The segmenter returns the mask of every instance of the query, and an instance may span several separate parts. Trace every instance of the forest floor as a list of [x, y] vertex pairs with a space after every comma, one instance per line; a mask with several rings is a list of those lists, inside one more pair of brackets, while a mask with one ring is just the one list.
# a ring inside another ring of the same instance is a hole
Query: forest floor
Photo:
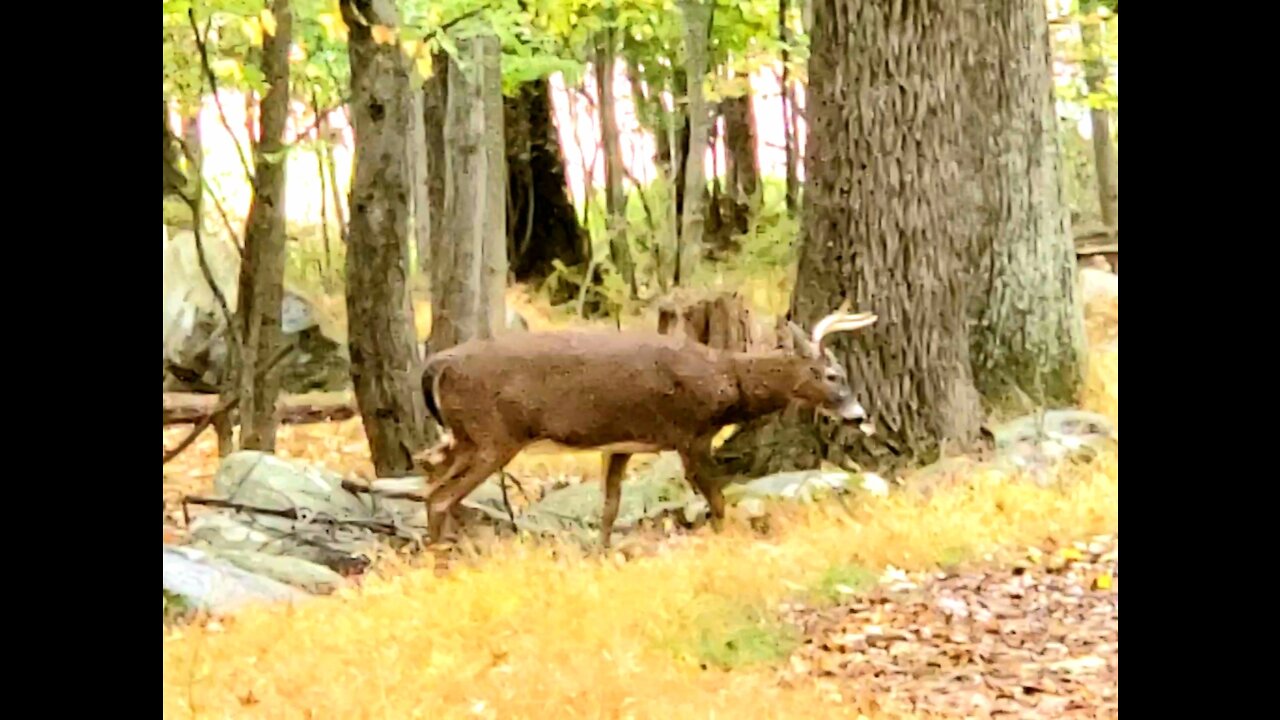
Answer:
[[[766, 535], [734, 520], [722, 534], [647, 532], [635, 552], [600, 554], [551, 543], [496, 542], [438, 574], [424, 557], [392, 560], [355, 587], [293, 608], [252, 608], [232, 618], [164, 630], [165, 717], [433, 718], [650, 717], [1116, 717], [1118, 696], [1118, 455], [1111, 452], [1087, 463], [1062, 466], [1050, 488], [984, 468], [952, 480], [925, 498], [913, 493], [858, 497], [846, 507], [829, 504], [772, 508]], [[279, 454], [323, 463], [338, 471], [367, 476], [370, 470], [359, 420], [281, 428]], [[1089, 307], [1091, 354], [1085, 407], [1117, 420], [1118, 306]], [[217, 462], [213, 439], [210, 432], [165, 468], [165, 498], [206, 490]], [[513, 471], [524, 478], [599, 477], [599, 456], [583, 454], [522, 456]], [[165, 430], [166, 446], [176, 442], [183, 429]]]

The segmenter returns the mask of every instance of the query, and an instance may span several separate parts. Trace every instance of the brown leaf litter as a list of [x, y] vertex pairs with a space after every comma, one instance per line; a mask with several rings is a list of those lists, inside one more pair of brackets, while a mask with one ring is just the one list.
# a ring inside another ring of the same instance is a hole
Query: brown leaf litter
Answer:
[[1046, 552], [1032, 548], [1026, 559], [1003, 568], [912, 574], [891, 571], [875, 591], [834, 608], [819, 610], [792, 605], [782, 608], [787, 620], [803, 629], [806, 639], [781, 674], [784, 685], [812, 675], [847, 695], [873, 697], [883, 711], [956, 717], [1007, 718], [1118, 718], [1118, 538], [1108, 536]]

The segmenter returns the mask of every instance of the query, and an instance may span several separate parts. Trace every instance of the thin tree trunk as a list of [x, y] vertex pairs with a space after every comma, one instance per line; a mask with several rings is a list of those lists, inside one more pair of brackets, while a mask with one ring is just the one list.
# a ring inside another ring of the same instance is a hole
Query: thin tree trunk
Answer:
[[203, 206], [204, 188], [202, 180], [203, 149], [201, 135], [200, 111], [198, 107], [194, 114], [183, 122], [183, 142], [191, 156], [188, 160], [187, 174], [192, 184], [191, 188], [195, 201], [192, 219], [193, 223], [202, 221], [204, 205]]
[[498, 58], [499, 46], [495, 37], [485, 35], [459, 41], [459, 57], [464, 65], [448, 61], [444, 138], [446, 174], [444, 200], [447, 231], [433, 238], [433, 316], [430, 350], [436, 353], [471, 339], [492, 336], [492, 308], [486, 296], [491, 289], [486, 269], [487, 234], [492, 228], [505, 251], [505, 147], [494, 147], [490, 135], [502, 140], [501, 108], [493, 109], [488, 96], [499, 91]]
[[[552, 274], [557, 260], [567, 267], [584, 266], [587, 261], [585, 232], [578, 220], [568, 188], [561, 144], [553, 119], [550, 83], [544, 78], [521, 86], [516, 96], [507, 100], [504, 124], [508, 144], [507, 155], [511, 215], [508, 219], [512, 274], [517, 281], [537, 284]], [[566, 302], [572, 295], [557, 298], [557, 302]]]
[[[1102, 222], [1114, 231], [1118, 231], [1118, 189], [1117, 178], [1118, 172], [1110, 128], [1110, 116], [1105, 108], [1095, 107], [1090, 110], [1096, 176], [1100, 215]], [[1084, 66], [1086, 82], [1090, 94], [1102, 93], [1108, 71], [1102, 53], [1103, 30], [1101, 21], [1096, 16], [1097, 3], [1085, 5], [1095, 16], [1082, 23], [1080, 27], [1085, 56]]]
[[425, 122], [425, 89], [416, 87], [412, 91], [412, 101], [410, 113], [411, 163], [410, 168], [411, 196], [413, 223], [413, 233], [417, 255], [417, 267], [419, 272], [428, 278], [430, 270], [431, 209], [429, 186], [429, 161]]
[[410, 105], [410, 70], [398, 44], [380, 44], [372, 37], [371, 24], [394, 28], [400, 24], [393, 5], [367, 0], [349, 0], [341, 5], [343, 19], [348, 27], [351, 74], [351, 105], [358, 148], [355, 154], [346, 273], [350, 359], [354, 389], [378, 477], [399, 477], [414, 472], [413, 456], [425, 446], [425, 406], [419, 384], [419, 361], [412, 307], [408, 298], [406, 254], [409, 222], [409, 154], [407, 145]]
[[786, 177], [785, 203], [789, 212], [796, 211], [799, 194], [799, 186], [797, 162], [798, 151], [797, 130], [795, 126], [793, 108], [794, 99], [790, 90], [789, 47], [792, 40], [792, 34], [786, 22], [788, 7], [788, 0], [779, 0], [779, 37], [782, 44], [781, 54], [780, 101], [783, 119]]
[[254, 194], [246, 223], [245, 246], [240, 275], [237, 319], [241, 329], [242, 346], [237, 369], [239, 380], [240, 449], [274, 451], [277, 420], [275, 411], [280, 385], [278, 373], [262, 372], [261, 365], [276, 355], [282, 341], [282, 311], [285, 256], [285, 185], [286, 181], [285, 138], [290, 98], [288, 53], [292, 38], [293, 13], [289, 0], [272, 0], [271, 9], [276, 19], [275, 34], [265, 34], [261, 56], [263, 70], [270, 87], [261, 104], [262, 119], [259, 140], [254, 146]]
[[611, 29], [605, 28], [598, 37], [595, 58], [595, 70], [598, 110], [603, 146], [606, 193], [607, 229], [611, 260], [627, 284], [633, 297], [637, 293], [635, 273], [627, 238], [626, 197], [623, 181], [623, 170], [619, 134], [615, 111], [614, 76], [615, 63], [614, 36]]
[[759, 168], [756, 153], [756, 143], [752, 97], [748, 86], [747, 92], [739, 97], [728, 98], [721, 102], [725, 127], [726, 182], [729, 196], [738, 204], [751, 205], [759, 183]]
[[483, 190], [486, 196], [485, 203], [482, 258], [483, 309], [487, 317], [488, 332], [494, 336], [507, 328], [505, 296], [509, 272], [506, 213], [507, 179], [506, 148], [504, 126], [504, 103], [502, 91], [501, 44], [496, 36], [491, 36], [482, 46], [484, 75], [478, 85], [484, 113], [486, 168]]
[[[432, 76], [425, 81], [423, 91], [424, 140], [427, 153], [427, 185], [430, 227], [431, 254], [442, 243], [446, 225], [445, 210], [446, 163], [444, 132], [448, 86], [448, 74], [450, 66], [447, 55], [439, 53], [432, 57]], [[432, 270], [433, 283], [436, 276]]]
[[328, 200], [329, 194], [326, 181], [325, 154], [323, 148], [324, 137], [323, 118], [315, 90], [313, 87], [312, 98], [313, 111], [316, 115], [316, 140], [313, 150], [317, 165], [317, 177], [319, 185], [320, 205], [320, 221], [323, 243], [324, 259], [322, 269], [322, 286], [329, 291], [329, 277], [332, 270], [332, 251], [328, 218]]
[[703, 85], [708, 63], [708, 33], [712, 9], [706, 0], [684, 0], [681, 5], [685, 20], [686, 69], [688, 84], [689, 146], [685, 159], [684, 198], [679, 251], [677, 257], [676, 284], [689, 281], [693, 276], [702, 248], [702, 238], [704, 226], [704, 204], [706, 191], [705, 162], [710, 117], [703, 91]]
[[339, 238], [345, 243], [348, 232], [348, 222], [344, 210], [342, 189], [338, 179], [333, 137], [326, 137], [323, 141], [323, 149], [329, 182], [328, 182], [334, 205], [334, 215], [338, 225]]
[[983, 204], [977, 250], [978, 259], [971, 360], [977, 385], [988, 397], [1001, 403], [1016, 393], [1047, 405], [1074, 404], [1083, 381], [1084, 349], [1083, 315], [1076, 293], [1075, 253], [1058, 165], [1059, 152], [1046, 7], [1040, 0], [988, 0], [973, 37], [982, 39], [971, 85], [974, 115], [983, 126], [986, 135], [977, 165]]

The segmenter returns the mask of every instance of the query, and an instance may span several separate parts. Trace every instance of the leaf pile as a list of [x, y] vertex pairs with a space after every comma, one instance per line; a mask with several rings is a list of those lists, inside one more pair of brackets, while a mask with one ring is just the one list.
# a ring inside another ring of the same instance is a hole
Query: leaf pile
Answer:
[[977, 717], [1039, 718], [1118, 717], [1118, 539], [1107, 536], [1046, 553], [1033, 549], [1026, 560], [1001, 569], [947, 573], [894, 574], [868, 595], [827, 610], [789, 606], [787, 619], [801, 627], [807, 638], [781, 675], [784, 686], [808, 675], [862, 695], [871, 693], [884, 711]]

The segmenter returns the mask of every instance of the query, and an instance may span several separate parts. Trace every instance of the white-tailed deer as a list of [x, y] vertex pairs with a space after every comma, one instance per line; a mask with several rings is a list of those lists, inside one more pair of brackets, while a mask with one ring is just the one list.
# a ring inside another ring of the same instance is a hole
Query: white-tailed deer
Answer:
[[445, 440], [436, 448], [437, 462], [427, 501], [430, 541], [438, 541], [454, 506], [528, 445], [545, 440], [573, 449], [598, 449], [606, 458], [601, 538], [607, 548], [618, 510], [623, 472], [631, 454], [672, 450], [680, 454], [688, 482], [708, 500], [713, 527], [721, 528], [725, 502], [718, 483], [701, 472], [710, 458], [712, 437], [726, 425], [742, 423], [781, 410], [796, 401], [847, 421], [860, 422], [864, 432], [872, 432], [865, 411], [851, 392], [844, 368], [823, 345], [823, 338], [833, 332], [858, 330], [877, 321], [872, 313], [847, 314], [843, 308], [818, 322], [810, 337], [792, 323], [796, 352], [743, 353], [717, 351], [687, 339], [650, 332], [563, 331], [513, 334], [466, 342], [429, 358], [421, 382], [429, 410], [446, 431]]

